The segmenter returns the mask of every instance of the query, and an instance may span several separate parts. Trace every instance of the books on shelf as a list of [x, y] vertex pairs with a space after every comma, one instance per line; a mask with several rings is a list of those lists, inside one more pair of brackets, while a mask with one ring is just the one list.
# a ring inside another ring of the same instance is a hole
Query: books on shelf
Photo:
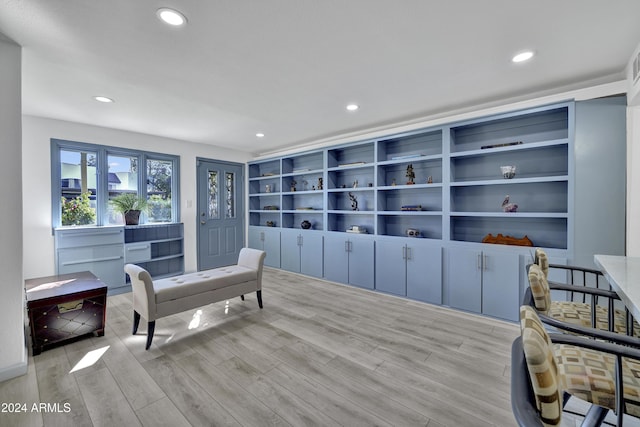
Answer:
[[401, 206], [401, 211], [422, 211], [422, 206], [420, 205], [405, 205]]
[[363, 161], [357, 161], [359, 162], [355, 162], [339, 164], [338, 167], [345, 167], [352, 166], [363, 165], [367, 163]]
[[404, 155], [391, 157], [391, 160], [398, 160], [414, 158], [418, 157], [422, 157], [425, 155], [423, 154], [411, 154], [407, 155]]

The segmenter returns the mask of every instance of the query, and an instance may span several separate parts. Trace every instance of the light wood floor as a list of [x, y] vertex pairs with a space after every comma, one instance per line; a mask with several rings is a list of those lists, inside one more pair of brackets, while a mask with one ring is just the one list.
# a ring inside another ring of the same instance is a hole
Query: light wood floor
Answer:
[[[237, 298], [158, 320], [152, 348], [145, 352], [145, 327], [132, 337], [131, 293], [108, 297], [106, 336], [86, 339], [30, 357], [28, 374], [0, 384], [0, 401], [25, 404], [27, 412], [14, 414], [0, 413], [1, 426], [232, 426], [332, 426], [515, 426], [510, 406], [509, 364], [511, 343], [519, 331], [517, 325], [266, 268], [263, 286], [264, 310], [259, 309], [253, 293], [243, 302]], [[95, 350], [105, 351], [93, 365], [71, 372], [85, 355]], [[59, 404], [59, 412], [31, 410], [34, 403]]]

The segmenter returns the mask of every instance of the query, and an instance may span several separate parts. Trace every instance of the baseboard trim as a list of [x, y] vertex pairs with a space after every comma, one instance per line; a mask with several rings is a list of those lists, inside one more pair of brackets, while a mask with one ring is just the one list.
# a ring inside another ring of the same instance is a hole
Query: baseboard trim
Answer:
[[0, 369], [0, 383], [19, 376], [27, 374], [28, 368], [28, 357], [27, 348], [24, 348], [23, 359], [22, 361], [13, 365]]

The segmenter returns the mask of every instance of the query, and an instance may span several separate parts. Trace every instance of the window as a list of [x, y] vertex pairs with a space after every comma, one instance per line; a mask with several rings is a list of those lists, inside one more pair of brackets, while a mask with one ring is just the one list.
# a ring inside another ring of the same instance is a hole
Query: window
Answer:
[[173, 178], [179, 176], [179, 158], [176, 156], [68, 141], [51, 139], [52, 156], [52, 212], [53, 226], [124, 224], [122, 214], [113, 210], [109, 201], [122, 194], [131, 193], [147, 199], [149, 208], [141, 217], [141, 223], [176, 222], [179, 217], [178, 182]]
[[97, 171], [96, 167], [97, 157], [96, 153], [92, 151], [76, 150], [63, 150], [59, 151], [60, 165], [60, 179], [53, 182], [59, 188], [58, 200], [60, 201], [60, 225], [87, 225], [96, 224], [96, 205]]

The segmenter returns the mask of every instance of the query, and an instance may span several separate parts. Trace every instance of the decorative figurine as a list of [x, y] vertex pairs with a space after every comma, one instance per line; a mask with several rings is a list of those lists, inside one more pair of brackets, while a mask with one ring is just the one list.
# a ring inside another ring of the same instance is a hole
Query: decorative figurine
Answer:
[[308, 182], [307, 180], [303, 180], [302, 182], [303, 186], [303, 191], [307, 191], [308, 187]]
[[323, 178], [321, 177], [318, 178], [318, 183], [317, 188], [318, 190], [322, 190], [323, 188]]
[[510, 196], [506, 195], [501, 205], [504, 212], [514, 213], [517, 211], [518, 205], [513, 203], [510, 203]]
[[353, 184], [353, 188], [357, 188], [358, 186], [358, 180], [355, 180]]
[[429, 175], [427, 179], [427, 184], [431, 184], [433, 183], [433, 179], [431, 175]]
[[392, 180], [391, 186], [396, 186], [397, 184], [396, 185], [396, 180], [394, 177]]
[[294, 192], [296, 191], [296, 186], [297, 182], [294, 180], [292, 180], [291, 183], [291, 190], [289, 191]]
[[270, 193], [272, 190], [272, 189], [271, 185], [267, 184], [265, 186], [265, 191], [266, 193]]
[[414, 184], [415, 174], [413, 170], [412, 164], [410, 164], [407, 166], [406, 175], [404, 175], [408, 178], [407, 185], [412, 185]]
[[300, 225], [302, 229], [311, 229], [312, 225], [308, 220], [303, 220]]
[[348, 195], [351, 202], [351, 207], [353, 211], [357, 211], [358, 209], [358, 204], [356, 196], [351, 192], [349, 192]]

